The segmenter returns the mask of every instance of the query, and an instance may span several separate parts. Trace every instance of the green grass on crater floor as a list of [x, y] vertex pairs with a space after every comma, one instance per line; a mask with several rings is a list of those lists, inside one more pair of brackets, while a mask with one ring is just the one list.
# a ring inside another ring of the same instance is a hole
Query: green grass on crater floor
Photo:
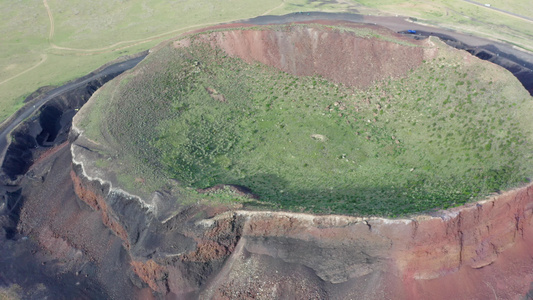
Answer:
[[436, 59], [425, 62], [405, 78], [383, 81], [363, 90], [334, 83], [320, 77], [297, 77], [262, 64], [248, 64], [199, 42], [186, 50], [167, 47], [140, 64], [139, 74], [133, 73], [103, 88], [86, 117], [78, 124], [92, 140], [111, 144], [116, 160], [126, 163], [115, 166], [122, 185], [134, 190], [152, 190], [165, 187], [170, 177], [180, 183], [178, 188], [192, 198], [208, 197], [212, 200], [227, 198], [236, 201], [246, 201], [223, 193], [208, 196], [196, 194], [186, 187], [203, 188], [219, 184], [234, 184], [249, 187], [269, 208], [320, 213], [396, 216], [455, 206], [525, 182], [532, 172], [532, 125], [528, 118], [533, 111], [531, 98], [516, 79], [499, 67], [473, 59], [474, 63], [462, 64], [465, 55], [435, 41], [442, 47]]

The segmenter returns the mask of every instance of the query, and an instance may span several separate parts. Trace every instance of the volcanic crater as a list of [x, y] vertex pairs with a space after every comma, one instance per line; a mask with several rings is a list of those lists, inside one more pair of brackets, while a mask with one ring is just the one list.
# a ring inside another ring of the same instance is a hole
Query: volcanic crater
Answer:
[[[311, 24], [274, 25], [261, 27], [230, 25], [203, 30], [160, 45], [138, 66], [98, 91], [75, 118], [74, 127], [80, 134], [73, 147], [75, 159], [83, 162], [90, 177], [100, 178], [141, 197], [150, 208], [163, 204], [165, 214], [171, 214], [177, 203], [205, 201], [248, 207], [327, 213], [395, 216], [457, 206], [528, 182], [531, 172], [531, 126], [524, 121], [533, 108], [527, 92], [510, 73], [465, 52], [455, 50], [435, 38], [418, 40], [375, 26], [324, 21]], [[232, 191], [241, 186], [252, 192], [251, 198]], [[175, 198], [179, 193], [182, 201], [162, 200]]]
[[[418, 41], [376, 26], [324, 21], [314, 23], [258, 27], [236, 23], [197, 31], [159, 45], [137, 67], [111, 81], [97, 91], [75, 117], [68, 143], [63, 143], [64, 129], [42, 137], [43, 142], [61, 144], [30, 166], [28, 174], [17, 179], [22, 189], [12, 188], [4, 195], [17, 220], [0, 219], [10, 223], [6, 250], [24, 247], [43, 275], [25, 283], [35, 289], [34, 298], [46, 293], [38, 281], [54, 273], [68, 295], [83, 298], [205, 299], [517, 299], [531, 297], [533, 233], [533, 187], [526, 182], [531, 172], [531, 123], [531, 99], [518, 81], [507, 71], [449, 47], [434, 37]], [[27, 267], [13, 263], [9, 270]], [[33, 249], [46, 249], [32, 257]], [[57, 287], [52, 295], [64, 296]], [[387, 219], [374, 216], [397, 216]]]

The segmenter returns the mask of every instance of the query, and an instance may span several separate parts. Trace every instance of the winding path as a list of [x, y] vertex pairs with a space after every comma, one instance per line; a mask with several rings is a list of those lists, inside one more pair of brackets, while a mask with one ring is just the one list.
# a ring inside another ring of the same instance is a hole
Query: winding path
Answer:
[[49, 35], [48, 40], [49, 38], [49, 43], [52, 43], [52, 41], [54, 34], [55, 28], [53, 15], [49, 6], [47, 0], [43, 0], [43, 3], [45, 7], [46, 8], [50, 23]]
[[282, 3], [278, 6], [271, 9], [262, 14], [263, 16], [266, 15], [267, 15], [273, 11], [278, 9], [284, 6], [285, 5], [285, 1], [283, 0], [282, 1]]
[[0, 162], [3, 162], [5, 154], [10, 143], [8, 138], [12, 130], [16, 128], [20, 124], [27, 118], [29, 117], [43, 105], [50, 100], [66, 92], [70, 91], [98, 78], [111, 74], [120, 73], [132, 68], [140, 62], [147, 55], [141, 55], [141, 56], [122, 62], [110, 66], [90, 76], [83, 79], [71, 82], [47, 92], [45, 96], [32, 105], [23, 108], [17, 112], [17, 116], [12, 120], [8, 120], [8, 125], [0, 131]]
[[[243, 19], [234, 19], [223, 21], [199, 24], [183, 27], [159, 34], [141, 39], [121, 41], [108, 46], [99, 48], [87, 49], [64, 47], [54, 44], [52, 40], [54, 35], [55, 28], [53, 15], [49, 6], [47, 0], [43, 0], [43, 3], [47, 11], [50, 21], [50, 25], [49, 42], [51, 47], [55, 49], [68, 51], [72, 51], [84, 53], [103, 53], [117, 51], [132, 47], [175, 34], [185, 30], [210, 26], [219, 24], [237, 22]], [[282, 0], [281, 4], [266, 11], [262, 16], [266, 15], [275, 10], [280, 8], [286, 3]], [[126, 44], [125, 46], [119, 47], [119, 46]]]
[[33, 66], [19, 73], [4, 80], [0, 82], [0, 85], [5, 83], [28, 72], [36, 68], [46, 61], [47, 59], [47, 55], [45, 54], [41, 54], [41, 58], [40, 62]]
[[501, 13], [517, 18], [524, 20], [524, 21], [533, 22], [533, 18], [528, 17], [517, 14], [504, 10], [498, 8], [493, 6], [489, 6], [485, 5], [485, 4], [470, 0], [463, 0], [463, 1], [489, 9], [494, 10]]
[[[46, 61], [48, 57], [47, 54], [43, 53], [42, 55], [41, 53], [41, 60], [35, 65], [19, 73], [4, 80], [0, 82], [0, 85], [5, 83], [26, 73], [36, 68]], [[54, 34], [54, 27], [55, 27], [54, 23], [54, 19], [52, 13], [48, 4], [47, 0], [43, 0], [43, 3], [47, 11], [49, 19], [50, 25], [48, 40], [49, 44], [51, 44], [51, 45]]]

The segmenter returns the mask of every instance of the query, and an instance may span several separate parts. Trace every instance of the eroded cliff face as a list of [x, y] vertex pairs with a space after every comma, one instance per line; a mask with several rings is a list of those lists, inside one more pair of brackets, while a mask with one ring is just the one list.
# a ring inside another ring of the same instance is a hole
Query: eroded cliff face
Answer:
[[[525, 299], [533, 278], [533, 185], [497, 195], [488, 200], [441, 212], [433, 216], [418, 216], [411, 219], [397, 220], [340, 216], [323, 216], [278, 212], [262, 212], [222, 209], [200, 218], [202, 207], [191, 206], [163, 223], [154, 218], [141, 205], [94, 186], [92, 182], [83, 177], [80, 166], [76, 166], [72, 175], [78, 197], [101, 212], [103, 222], [120, 237], [132, 258], [131, 267], [140, 279], [157, 294], [177, 299], [192, 298], [234, 299], [239, 298], [270, 299], [275, 298], [344, 299], [488, 299], [496, 297], [500, 299]], [[124, 218], [124, 209], [129, 206], [130, 213], [138, 210], [145, 214], [144, 225], [140, 226], [137, 218]], [[109, 205], [94, 205], [102, 200]], [[119, 204], [123, 200], [129, 205]]]
[[[46, 282], [46, 274], [53, 274], [55, 282], [63, 292], [82, 298], [119, 298], [216, 299], [443, 299], [525, 299], [533, 279], [532, 236], [533, 186], [523, 187], [486, 200], [430, 216], [421, 216], [407, 220], [367, 219], [342, 216], [323, 216], [278, 212], [257, 212], [197, 206], [185, 207], [172, 218], [160, 221], [136, 199], [111, 188], [103, 182], [86, 178], [80, 165], [72, 165], [68, 144], [63, 144], [33, 166], [21, 184], [25, 186], [20, 196], [25, 199], [17, 229], [20, 234], [30, 238], [26, 241], [3, 241], [20, 262], [10, 267], [36, 270], [34, 296], [39, 296], [39, 282]], [[22, 243], [35, 245], [19, 253]], [[49, 290], [44, 295], [62, 295]], [[22, 264], [28, 254], [33, 259]]]
[[[341, 31], [328, 26], [339, 25], [340, 22], [320, 21], [321, 25], [315, 24], [311, 26], [299, 26], [295, 25], [273, 29], [264, 28], [260, 29], [255, 28], [214, 32], [200, 35], [192, 38], [210, 42], [212, 46], [220, 48], [230, 56], [240, 58], [249, 63], [259, 62], [297, 76], [305, 76], [320, 75], [333, 81], [361, 88], [366, 87], [380, 80], [405, 76], [411, 70], [419, 66], [423, 60], [433, 56], [432, 50], [421, 46], [427, 46], [427, 41], [419, 41], [407, 38], [378, 26], [362, 25], [348, 22], [340, 24], [347, 27]], [[178, 48], [187, 47], [191, 44], [191, 38], [186, 38], [173, 42], [174, 47]], [[331, 66], [343, 66], [335, 69]]]
[[[310, 280], [320, 278], [322, 292], [332, 298], [373, 299], [489, 299], [495, 297], [502, 299], [519, 299], [525, 295], [533, 278], [532, 244], [533, 240], [532, 229], [533, 187], [529, 186], [505, 193], [486, 201], [447, 211], [436, 217], [423, 216], [408, 220], [362, 219], [334, 216], [316, 216], [276, 213], [235, 212], [245, 216], [243, 235], [240, 242], [243, 251], [228, 268], [228, 274], [235, 272], [235, 276], [224, 276], [232, 279], [213, 284], [214, 295], [223, 296], [225, 291], [258, 290], [252, 287], [272, 280], [268, 274], [283, 269], [275, 266], [274, 271], [263, 268], [252, 269], [250, 278], [259, 278], [251, 283], [238, 274], [244, 270], [251, 271], [243, 265], [254, 264], [266, 260], [273, 260], [305, 267], [313, 271], [306, 277]], [[257, 293], [266, 299], [273, 294], [281, 296], [292, 291], [281, 288], [285, 280], [281, 279], [278, 284]]]

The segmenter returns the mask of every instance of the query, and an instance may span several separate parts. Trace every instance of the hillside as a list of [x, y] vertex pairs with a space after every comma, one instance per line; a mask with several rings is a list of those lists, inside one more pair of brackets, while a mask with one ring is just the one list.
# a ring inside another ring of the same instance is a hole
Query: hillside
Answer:
[[[162, 45], [133, 70], [108, 84], [94, 96], [76, 117], [74, 126], [83, 134], [76, 144], [94, 150], [85, 167], [132, 194], [146, 196], [158, 190], [164, 190], [181, 203], [231, 203], [247, 207], [343, 214], [396, 216], [459, 205], [527, 182], [532, 172], [532, 125], [525, 121], [533, 110], [530, 96], [510, 73], [463, 52], [450, 48], [435, 38], [419, 41], [412, 40], [378, 27], [326, 23], [242, 28], [222, 28], [193, 34]], [[238, 192], [223, 185], [240, 186]]]

